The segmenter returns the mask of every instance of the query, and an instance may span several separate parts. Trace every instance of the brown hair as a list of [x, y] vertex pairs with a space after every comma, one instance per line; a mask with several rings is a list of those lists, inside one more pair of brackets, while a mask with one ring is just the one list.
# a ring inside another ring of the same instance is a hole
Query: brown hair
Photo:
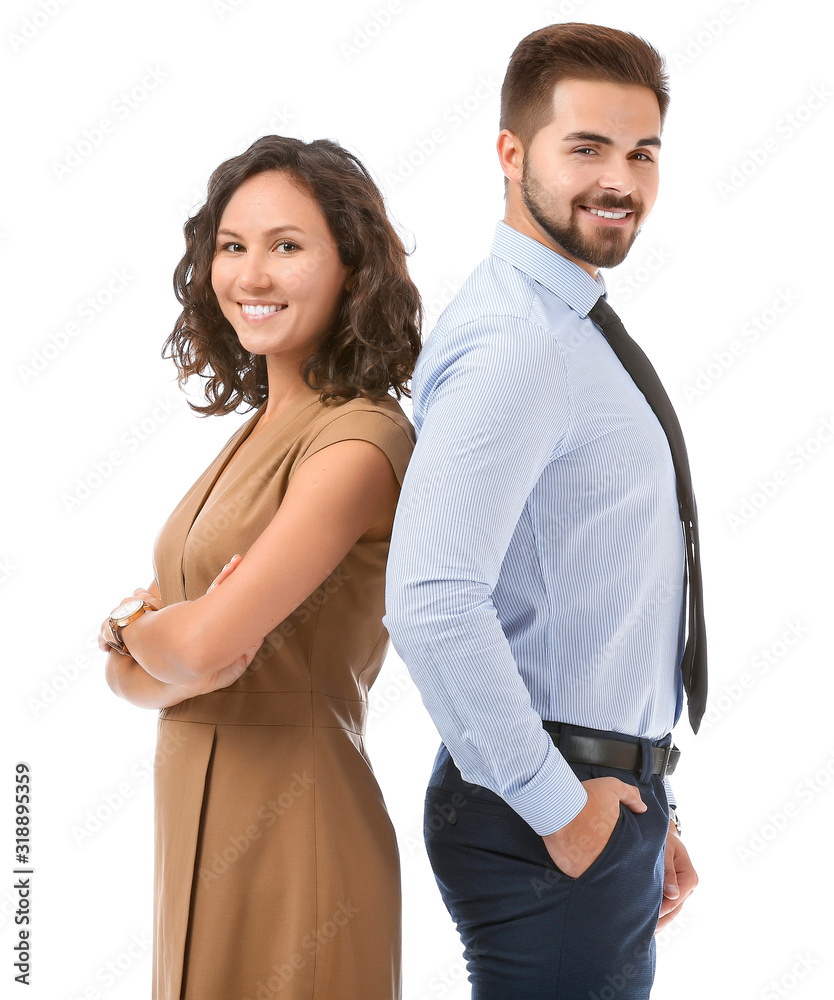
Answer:
[[564, 79], [590, 80], [639, 85], [650, 88], [657, 96], [662, 124], [669, 104], [668, 76], [663, 56], [648, 43], [634, 34], [603, 26], [580, 23], [553, 24], [531, 33], [519, 43], [512, 55], [502, 87], [500, 127], [517, 135], [526, 149], [538, 131], [553, 119], [552, 97], [555, 86]]
[[308, 386], [319, 391], [323, 401], [344, 401], [360, 396], [382, 399], [392, 388], [398, 399], [406, 390], [420, 347], [421, 304], [418, 291], [407, 273], [405, 247], [388, 219], [381, 194], [364, 166], [355, 156], [331, 140], [304, 141], [273, 135], [259, 138], [245, 152], [222, 163], [210, 176], [206, 202], [184, 225], [186, 250], [174, 273], [174, 290], [183, 309], [163, 347], [163, 357], [171, 357], [177, 366], [179, 385], [195, 373], [204, 379], [205, 405], [188, 404], [203, 415], [228, 413], [241, 406], [256, 407], [266, 400], [268, 393], [266, 358], [246, 352], [220, 309], [211, 284], [212, 263], [216, 253], [216, 235], [222, 213], [236, 189], [250, 177], [273, 169], [290, 175], [316, 200], [327, 222], [344, 266], [351, 269], [351, 278], [333, 326], [320, 348], [302, 364], [300, 373]]

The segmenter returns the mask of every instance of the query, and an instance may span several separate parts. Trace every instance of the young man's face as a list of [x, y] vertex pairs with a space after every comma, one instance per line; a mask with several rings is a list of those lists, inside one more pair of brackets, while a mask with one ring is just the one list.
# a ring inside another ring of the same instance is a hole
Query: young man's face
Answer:
[[661, 122], [658, 101], [652, 90], [643, 86], [571, 79], [562, 81], [553, 89], [554, 118], [535, 135], [524, 153], [520, 184], [523, 203], [540, 240], [594, 274], [598, 267], [614, 267], [625, 258], [641, 225], [654, 205], [659, 184], [658, 165]]

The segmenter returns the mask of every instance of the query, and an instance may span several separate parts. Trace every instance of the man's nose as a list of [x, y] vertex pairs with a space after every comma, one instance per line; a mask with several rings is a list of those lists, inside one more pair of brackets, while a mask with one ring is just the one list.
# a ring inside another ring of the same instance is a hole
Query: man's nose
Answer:
[[623, 197], [631, 194], [636, 189], [636, 183], [631, 166], [628, 161], [606, 164], [606, 169], [600, 176], [598, 182], [600, 187], [608, 191], [615, 192]]

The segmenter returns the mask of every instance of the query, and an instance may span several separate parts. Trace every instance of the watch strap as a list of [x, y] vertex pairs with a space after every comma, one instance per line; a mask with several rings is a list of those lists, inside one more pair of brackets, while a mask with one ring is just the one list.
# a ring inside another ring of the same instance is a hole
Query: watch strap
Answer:
[[111, 619], [108, 623], [111, 639], [104, 639], [107, 643], [114, 651], [123, 655], [130, 655], [124, 643], [118, 628]]
[[116, 619], [111, 615], [109, 619], [109, 626], [113, 641], [106, 640], [111, 647], [116, 651], [124, 655], [130, 655], [127, 647], [123, 639], [121, 630], [147, 613], [154, 610], [153, 606], [144, 600], [139, 608], [124, 618]]

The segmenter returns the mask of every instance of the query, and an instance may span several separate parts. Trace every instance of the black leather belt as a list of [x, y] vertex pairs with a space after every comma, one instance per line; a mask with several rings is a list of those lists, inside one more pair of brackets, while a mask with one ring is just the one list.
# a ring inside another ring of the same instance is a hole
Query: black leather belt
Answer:
[[[642, 750], [641, 745], [613, 739], [586, 736], [574, 733], [562, 734], [560, 723], [543, 722], [544, 727], [567, 762], [627, 769], [639, 775], [642, 770]], [[670, 744], [668, 747], [652, 747], [653, 761], [652, 773], [661, 777], [674, 773], [681, 751]]]

